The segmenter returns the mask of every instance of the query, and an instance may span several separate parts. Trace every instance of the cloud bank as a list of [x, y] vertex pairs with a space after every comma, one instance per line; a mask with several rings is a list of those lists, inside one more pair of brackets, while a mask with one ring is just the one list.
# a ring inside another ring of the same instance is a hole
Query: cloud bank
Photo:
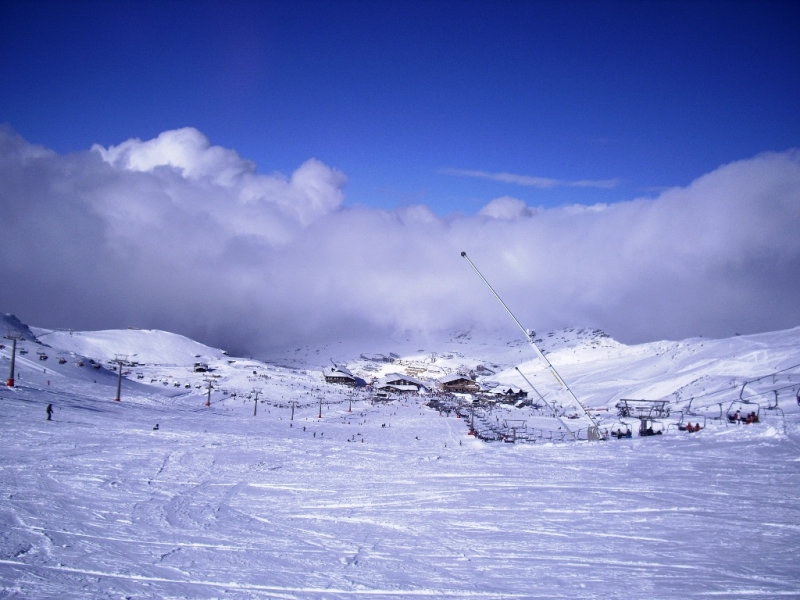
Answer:
[[6, 127], [0, 130], [0, 308], [38, 326], [83, 329], [134, 326], [170, 329], [233, 351], [255, 353], [335, 339], [389, 335], [400, 329], [438, 330], [473, 326], [514, 336], [514, 327], [459, 254], [465, 249], [526, 326], [545, 329], [573, 325], [599, 326], [625, 342], [700, 335], [721, 336], [800, 325], [800, 152], [767, 153], [725, 165], [682, 188], [669, 189], [658, 196], [613, 204], [536, 210], [509, 196], [490, 201], [478, 215], [439, 218], [424, 205], [389, 211], [344, 206], [345, 174], [311, 158], [289, 175], [263, 174], [234, 151], [212, 145], [202, 133], [190, 128], [165, 132], [153, 140], [128, 140], [116, 146], [63, 155], [32, 145]]

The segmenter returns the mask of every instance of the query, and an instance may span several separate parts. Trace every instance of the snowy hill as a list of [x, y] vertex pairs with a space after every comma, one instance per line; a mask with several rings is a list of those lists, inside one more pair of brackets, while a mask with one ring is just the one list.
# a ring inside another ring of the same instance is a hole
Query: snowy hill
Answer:
[[8, 313], [4, 314], [0, 314], [0, 336], [17, 335], [21, 336], [22, 339], [30, 341], [36, 341], [35, 336], [28, 326], [20, 321], [15, 315]]
[[85, 332], [57, 331], [33, 328], [39, 341], [64, 351], [91, 357], [106, 361], [113, 360], [117, 354], [135, 358], [136, 362], [150, 364], [191, 366], [196, 361], [222, 358], [223, 351], [211, 348], [183, 336], [158, 330], [114, 330]]
[[[614, 405], [622, 398], [665, 400], [670, 408], [662, 436], [567, 444], [562, 423], [576, 431], [586, 425], [570, 418], [577, 408], [523, 341], [459, 331], [433, 341], [408, 334], [362, 344], [293, 349], [269, 362], [233, 357], [173, 333], [132, 330], [73, 333], [32, 328], [17, 349], [17, 387], [0, 389], [3, 448], [0, 458], [0, 586], [4, 597], [254, 598], [451, 597], [509, 598], [686, 597], [705, 595], [777, 597], [800, 595], [796, 563], [800, 473], [800, 409], [795, 398], [800, 386], [800, 328], [721, 340], [696, 339], [625, 346], [596, 330], [572, 328], [539, 336], [549, 359], [604, 429], [621, 422]], [[544, 407], [429, 394], [376, 401], [372, 390], [324, 383], [319, 367], [332, 359], [368, 381], [394, 371], [432, 382], [446, 374], [468, 372], [480, 382], [515, 385], [535, 395], [515, 366], [558, 411], [559, 421]], [[726, 414], [742, 397], [763, 416], [757, 424], [730, 423]], [[124, 370], [122, 402], [112, 402], [117, 376], [108, 363], [119, 353], [138, 363]], [[511, 443], [485, 443], [468, 432], [471, 423], [479, 433], [527, 432]], [[676, 426], [686, 417], [705, 427], [691, 434]], [[10, 347], [0, 350], [0, 372], [8, 372]], [[209, 372], [194, 373], [194, 362], [207, 362]], [[54, 406], [53, 421], [45, 420], [45, 405]]]

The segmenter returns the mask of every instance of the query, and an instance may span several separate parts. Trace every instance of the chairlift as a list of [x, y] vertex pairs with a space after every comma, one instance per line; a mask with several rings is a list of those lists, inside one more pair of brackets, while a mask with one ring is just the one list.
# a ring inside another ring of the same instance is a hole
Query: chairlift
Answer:
[[646, 437], [663, 434], [665, 429], [664, 424], [660, 421], [650, 418], [640, 417], [639, 437]]
[[697, 432], [706, 428], [706, 418], [704, 415], [692, 414], [683, 414], [677, 425], [678, 429], [689, 433]]
[[758, 423], [762, 417], [762, 408], [760, 404], [749, 400], [735, 400], [730, 405], [727, 411], [727, 418], [729, 423], [740, 423], [749, 424]]
[[630, 426], [626, 423], [622, 421], [614, 422], [609, 429], [610, 436], [619, 439], [628, 438], [632, 438], [632, 430]]
[[784, 412], [779, 406], [778, 391], [780, 391], [776, 389], [771, 391], [774, 393], [774, 405], [771, 400], [770, 400], [765, 408], [766, 411], [773, 411], [777, 414], [780, 414], [781, 417], [785, 418]]
[[664, 423], [657, 419], [667, 418], [670, 414], [670, 409], [666, 400], [650, 400], [628, 399], [621, 399], [616, 405], [619, 417], [629, 417], [638, 418], [640, 422], [639, 431], [639, 437], [645, 437], [664, 434], [665, 429]]
[[522, 437], [521, 433], [527, 438], [527, 426], [525, 420], [511, 419], [503, 419], [503, 427], [505, 431], [501, 435], [501, 439], [507, 443], [514, 443]]
[[650, 400], [628, 399], [621, 399], [616, 405], [619, 417], [632, 417], [648, 419], [657, 419], [669, 417], [670, 413], [669, 402], [665, 400]]

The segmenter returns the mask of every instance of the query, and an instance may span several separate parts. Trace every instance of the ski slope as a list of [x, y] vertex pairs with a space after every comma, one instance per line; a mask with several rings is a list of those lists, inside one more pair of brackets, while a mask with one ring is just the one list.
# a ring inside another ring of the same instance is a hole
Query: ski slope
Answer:
[[[325, 384], [312, 360], [296, 358], [292, 366], [228, 356], [165, 332], [48, 332], [33, 328], [50, 357], [40, 362], [36, 342], [25, 340], [28, 354], [17, 358], [20, 386], [1, 389], [0, 518], [0, 595], [11, 598], [416, 598], [799, 597], [800, 579], [796, 558], [800, 545], [800, 414], [789, 383], [796, 370], [753, 385], [757, 392], [778, 386], [778, 408], [754, 426], [710, 420], [702, 432], [689, 434], [671, 428], [662, 436], [596, 443], [484, 443], [469, 435], [466, 421], [427, 408], [427, 396], [409, 396], [386, 403], [371, 403], [369, 392]], [[552, 362], [600, 417], [622, 397], [669, 397], [676, 411], [704, 393], [710, 416], [719, 397], [734, 403], [742, 381], [800, 363], [800, 329], [723, 340], [693, 340], [626, 346], [587, 330], [556, 332], [544, 345]], [[513, 382], [516, 364], [556, 400], [558, 393], [516, 342], [460, 338], [422, 344], [412, 340], [391, 365], [352, 353], [348, 366], [371, 377], [408, 364], [436, 369], [492, 368], [484, 379]], [[120, 350], [148, 358], [125, 376], [122, 403], [112, 402], [117, 373], [76, 365], [80, 357], [106, 361]], [[210, 374], [192, 373], [197, 354], [209, 361]], [[8, 348], [0, 351], [0, 371], [8, 370]], [[46, 404], [54, 404], [53, 421], [45, 421]], [[206, 407], [208, 381], [212, 381], [211, 406]]]
[[141, 363], [190, 366], [196, 361], [206, 361], [213, 358], [220, 359], [223, 355], [221, 350], [211, 348], [180, 335], [156, 330], [98, 331], [86, 332], [56, 331], [34, 328], [33, 330], [41, 342], [67, 352], [101, 359], [105, 361], [112, 360], [121, 355]]

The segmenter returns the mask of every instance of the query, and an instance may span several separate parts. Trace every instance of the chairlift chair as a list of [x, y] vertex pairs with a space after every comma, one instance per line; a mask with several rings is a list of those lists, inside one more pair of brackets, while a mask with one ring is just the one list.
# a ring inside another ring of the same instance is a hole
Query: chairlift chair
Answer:
[[783, 418], [785, 418], [785, 414], [783, 410], [779, 406], [778, 389], [772, 390], [774, 397], [774, 405], [771, 400], [770, 400], [765, 408], [766, 411], [772, 411], [779, 415]]
[[630, 426], [626, 423], [622, 421], [617, 421], [610, 426], [609, 429], [610, 436], [619, 439], [628, 438], [632, 438], [632, 430]]
[[730, 423], [743, 423], [750, 424], [759, 422], [763, 416], [762, 412], [762, 408], [760, 404], [749, 400], [734, 400], [730, 405], [727, 411], [727, 418]]
[[706, 418], [704, 415], [694, 414], [683, 414], [677, 425], [680, 431], [685, 431], [690, 433], [695, 432], [706, 428]]
[[646, 437], [663, 434], [665, 429], [664, 424], [660, 421], [650, 418], [640, 417], [639, 437]]

